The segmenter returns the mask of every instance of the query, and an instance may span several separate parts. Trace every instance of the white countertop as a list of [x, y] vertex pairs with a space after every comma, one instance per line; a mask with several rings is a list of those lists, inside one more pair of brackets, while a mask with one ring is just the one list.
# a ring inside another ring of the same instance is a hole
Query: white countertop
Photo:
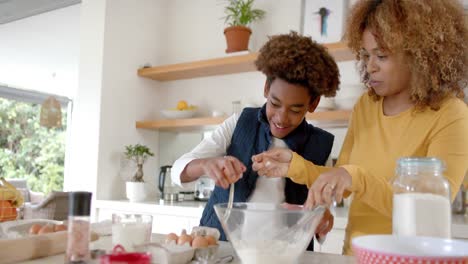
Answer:
[[[314, 252], [310, 252], [306, 251], [302, 256], [299, 264], [305, 263], [312, 264], [328, 263], [345, 264], [351, 264], [356, 262], [354, 257]], [[64, 254], [28, 261], [22, 262], [19, 263], [26, 264], [40, 264], [59, 263], [63, 263], [64, 259]], [[92, 242], [90, 248], [93, 249], [100, 249], [111, 250], [111, 239], [110, 235], [105, 237], [101, 237], [98, 241]], [[218, 257], [222, 257], [224, 256], [231, 255], [235, 256], [233, 249], [230, 243], [221, 241], [219, 241], [220, 247], [218, 253]], [[163, 235], [157, 234], [152, 234], [152, 241], [160, 241], [163, 239]], [[230, 263], [235, 264], [240, 264], [240, 260], [236, 258]], [[90, 263], [98, 263], [98, 260], [94, 260]]]
[[[106, 209], [115, 209], [132, 212], [142, 212], [161, 214], [161, 213], [179, 216], [196, 217], [201, 217], [206, 202], [196, 201], [173, 202], [155, 201], [149, 201], [134, 203], [127, 200], [99, 200], [95, 201], [95, 208]], [[459, 238], [468, 239], [468, 214], [462, 215], [458, 215], [454, 214], [452, 217], [452, 234], [454, 238]], [[339, 229], [345, 229], [347, 224], [348, 212], [348, 207], [336, 207], [334, 213], [335, 217], [334, 222], [334, 228]]]
[[200, 217], [204, 209], [206, 202], [196, 201], [171, 202], [163, 201], [154, 201], [134, 202], [130, 202], [127, 200], [95, 200], [93, 207], [101, 209], [114, 209], [122, 211], [135, 212], [145, 212], [151, 214], [159, 214], [164, 213], [179, 216], [196, 217]]

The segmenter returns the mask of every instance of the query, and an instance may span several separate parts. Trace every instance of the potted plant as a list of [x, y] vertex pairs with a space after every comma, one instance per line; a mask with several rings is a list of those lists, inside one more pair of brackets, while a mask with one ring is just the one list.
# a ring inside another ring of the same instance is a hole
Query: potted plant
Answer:
[[252, 22], [262, 19], [265, 15], [265, 11], [260, 9], [253, 9], [254, 0], [228, 0], [228, 4], [225, 8], [225, 23], [229, 26], [223, 30], [226, 38], [227, 46], [226, 52], [229, 53], [233, 52], [240, 51], [248, 50], [248, 45], [250, 36], [252, 32], [249, 27]]
[[124, 154], [127, 159], [132, 161], [136, 163], [137, 168], [135, 172], [130, 181], [126, 181], [126, 191], [127, 197], [131, 202], [142, 201], [146, 198], [146, 193], [144, 185], [144, 181], [143, 177], [144, 175], [143, 170], [143, 166], [146, 160], [150, 157], [154, 155], [149, 148], [143, 145], [137, 144], [135, 145], [129, 145], [125, 146], [125, 152]]

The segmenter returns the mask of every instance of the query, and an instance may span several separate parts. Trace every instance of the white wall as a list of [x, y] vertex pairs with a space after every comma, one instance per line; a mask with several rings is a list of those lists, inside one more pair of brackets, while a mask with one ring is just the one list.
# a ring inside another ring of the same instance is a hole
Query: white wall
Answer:
[[[83, 0], [82, 5], [80, 48], [79, 86], [74, 114], [73, 134], [74, 142], [71, 155], [70, 176], [65, 181], [66, 189], [84, 189], [97, 192], [97, 199], [117, 199], [124, 198], [124, 181], [119, 175], [119, 158], [125, 145], [140, 143], [148, 145], [158, 156], [158, 133], [153, 131], [135, 130], [135, 120], [152, 118], [153, 109], [158, 107], [159, 101], [157, 83], [136, 76], [136, 69], [148, 60], [157, 61], [157, 51], [161, 42], [160, 37], [161, 31], [163, 6], [161, 2], [150, 0], [131, 1], [119, 0]], [[158, 164], [156, 159], [150, 159], [145, 166], [146, 180], [154, 185]]]
[[13, 22], [0, 25], [0, 84], [12, 87], [42, 91], [72, 97], [76, 94], [78, 79], [79, 31], [80, 4], [67, 7]]
[[[168, 5], [168, 33], [165, 37], [167, 43], [163, 47], [161, 61], [167, 64], [218, 57], [226, 56], [225, 50], [226, 46], [223, 33], [224, 23], [223, 2], [216, 0], [198, 0], [194, 1], [172, 0]], [[199, 115], [208, 115], [214, 110], [219, 110], [229, 114], [232, 110], [231, 102], [235, 100], [241, 100], [243, 105], [262, 105], [265, 101], [263, 94], [264, 76], [259, 72], [250, 72], [237, 74], [158, 83], [162, 87], [160, 96], [167, 98], [162, 104], [160, 108], [172, 108], [180, 100], [186, 100], [191, 104], [199, 106]], [[274, 0], [256, 0], [256, 7], [266, 10], [266, 18], [252, 26], [253, 32], [250, 45], [250, 50], [257, 51], [267, 39], [267, 36], [282, 33], [287, 33], [291, 30], [300, 31], [301, 15], [301, 0], [288, 1]], [[161, 136], [161, 142], [169, 142], [170, 148], [164, 148], [165, 156], [161, 162], [168, 163], [186, 151], [187, 146], [193, 147], [199, 141], [193, 135], [181, 133], [175, 136], [164, 132]], [[339, 63], [342, 85], [360, 83], [353, 61]], [[335, 128], [327, 130], [335, 134], [335, 142], [332, 152], [332, 157], [337, 157], [347, 128]], [[174, 137], [179, 140], [173, 142]]]
[[[79, 87], [76, 99], [73, 132], [74, 141], [70, 178], [66, 179], [66, 188], [97, 190], [97, 199], [119, 199], [124, 197], [124, 182], [119, 175], [119, 157], [123, 150], [124, 145], [140, 143], [150, 146], [157, 156], [145, 165], [146, 180], [155, 192], [155, 183], [159, 165], [168, 164], [201, 140], [201, 133], [164, 133], [134, 129], [135, 121], [159, 117], [159, 110], [174, 106], [177, 101], [182, 99], [199, 106], [201, 115], [208, 115], [213, 109], [231, 113], [233, 100], [242, 100], [243, 104], [264, 104], [263, 91], [264, 76], [260, 72], [255, 72], [168, 82], [159, 82], [141, 78], [136, 75], [137, 68], [146, 63], [158, 65], [224, 56], [225, 42], [223, 32], [223, 8], [218, 0], [196, 0], [192, 1], [172, 0], [130, 2], [123, 0], [85, 0], [82, 4], [80, 47]], [[300, 1], [265, 1], [257, 1], [259, 7], [267, 10], [268, 16], [264, 21], [253, 26], [254, 32], [251, 49], [256, 52], [269, 35], [300, 29]], [[340, 64], [345, 82], [357, 82], [352, 63]], [[342, 139], [342, 129], [336, 132]]]

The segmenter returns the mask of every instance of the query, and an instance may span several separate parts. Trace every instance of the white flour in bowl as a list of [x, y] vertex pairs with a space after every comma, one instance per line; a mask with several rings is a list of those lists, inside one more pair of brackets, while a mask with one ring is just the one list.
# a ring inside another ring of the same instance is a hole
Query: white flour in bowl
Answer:
[[451, 234], [450, 225], [451, 227], [451, 207], [449, 199], [442, 196], [426, 193], [404, 193], [402, 194], [395, 194], [393, 200], [393, 233], [397, 235], [410, 236], [430, 236], [450, 238]]
[[[232, 241], [238, 255], [241, 260], [242, 264], [249, 264], [264, 263], [273, 264], [296, 263], [299, 258], [305, 249], [297, 247], [297, 242], [292, 244], [279, 240], [269, 240], [251, 241], [249, 242], [241, 240], [242, 241]], [[303, 242], [298, 244], [304, 244]]]

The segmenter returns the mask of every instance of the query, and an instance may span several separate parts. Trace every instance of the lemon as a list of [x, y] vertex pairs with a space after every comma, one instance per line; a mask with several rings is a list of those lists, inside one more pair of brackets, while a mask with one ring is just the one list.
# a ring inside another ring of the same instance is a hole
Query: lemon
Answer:
[[187, 110], [188, 108], [188, 103], [186, 101], [182, 100], [180, 100], [177, 104], [177, 110]]

